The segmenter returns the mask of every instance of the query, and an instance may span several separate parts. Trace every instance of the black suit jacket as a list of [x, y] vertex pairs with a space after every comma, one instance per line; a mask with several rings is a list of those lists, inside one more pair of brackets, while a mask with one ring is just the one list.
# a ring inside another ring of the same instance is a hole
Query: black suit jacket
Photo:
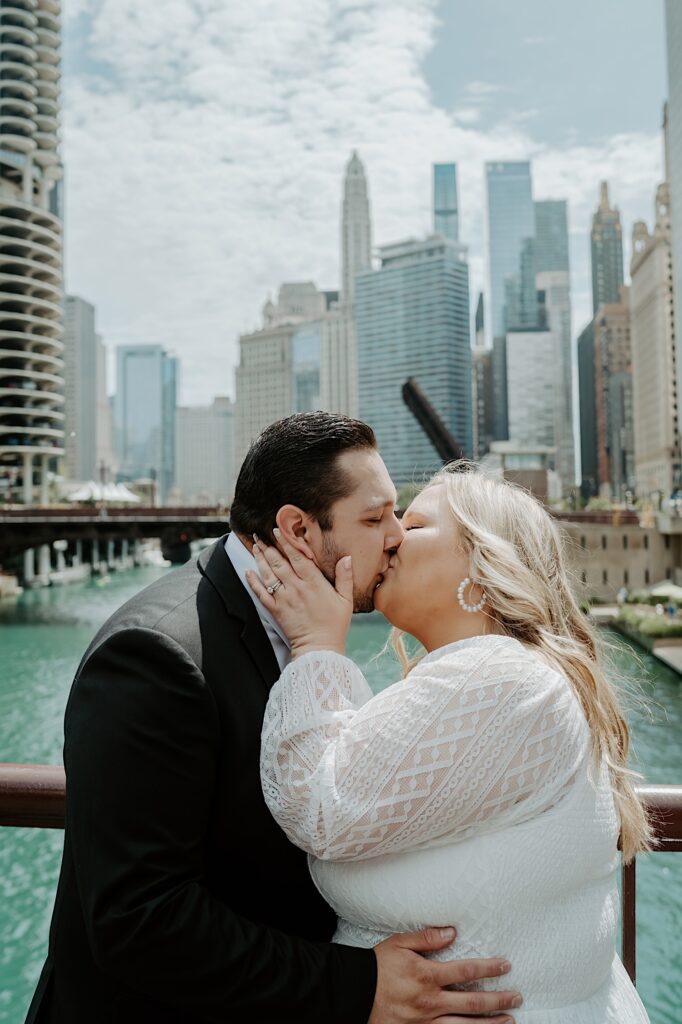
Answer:
[[65, 846], [50, 934], [48, 955], [26, 1024], [203, 1024], [232, 1021], [309, 1024], [365, 1024], [376, 992], [375, 953], [329, 943], [336, 919], [310, 880], [305, 855], [290, 843], [270, 815], [263, 800], [259, 774], [260, 731], [269, 689], [280, 674], [276, 659], [255, 608], [228, 559], [222, 538], [198, 559], [162, 577], [117, 611], [101, 629], [79, 665], [66, 709], [64, 759], [67, 783]]

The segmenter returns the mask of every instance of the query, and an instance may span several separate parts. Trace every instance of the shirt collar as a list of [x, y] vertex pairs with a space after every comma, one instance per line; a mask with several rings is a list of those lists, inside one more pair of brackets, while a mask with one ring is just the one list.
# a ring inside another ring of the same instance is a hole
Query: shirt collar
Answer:
[[242, 583], [254, 604], [262, 622], [267, 623], [280, 638], [290, 651], [290, 646], [287, 636], [270, 612], [261, 602], [250, 586], [246, 578], [246, 572], [253, 569], [258, 575], [258, 568], [257, 563], [253, 555], [239, 539], [235, 533], [231, 532], [228, 536], [225, 545], [226, 552]]

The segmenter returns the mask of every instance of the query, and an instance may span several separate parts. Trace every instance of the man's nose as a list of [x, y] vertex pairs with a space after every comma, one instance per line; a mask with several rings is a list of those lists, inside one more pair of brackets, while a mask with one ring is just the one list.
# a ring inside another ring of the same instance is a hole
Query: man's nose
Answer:
[[399, 520], [394, 514], [388, 525], [384, 546], [385, 550], [398, 549], [404, 538], [405, 532]]

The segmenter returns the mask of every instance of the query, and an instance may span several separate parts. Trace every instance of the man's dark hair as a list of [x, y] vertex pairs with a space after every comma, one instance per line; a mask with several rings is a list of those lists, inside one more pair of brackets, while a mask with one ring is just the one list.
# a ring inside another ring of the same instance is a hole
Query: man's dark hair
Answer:
[[376, 449], [376, 437], [367, 424], [343, 415], [318, 411], [292, 415], [268, 426], [252, 444], [240, 469], [230, 513], [231, 528], [248, 537], [255, 533], [266, 539], [271, 539], [277, 512], [284, 504], [293, 504], [314, 517], [322, 530], [330, 530], [332, 525], [331, 509], [335, 503], [353, 492], [353, 482], [338, 464], [338, 456], [345, 451], [355, 449]]

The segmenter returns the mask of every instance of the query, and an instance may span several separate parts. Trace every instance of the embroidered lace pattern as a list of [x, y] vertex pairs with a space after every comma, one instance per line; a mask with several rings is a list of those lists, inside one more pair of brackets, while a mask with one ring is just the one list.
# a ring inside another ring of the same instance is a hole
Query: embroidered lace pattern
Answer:
[[515, 639], [488, 635], [454, 643], [426, 657], [406, 678], [374, 696], [359, 668], [347, 658], [327, 651], [308, 654], [291, 663], [271, 691], [262, 731], [261, 773], [264, 796], [272, 814], [294, 843], [322, 860], [355, 860], [438, 845], [479, 833], [496, 831], [535, 817], [556, 804], [568, 792], [590, 749], [588, 730], [580, 705], [567, 679]]

